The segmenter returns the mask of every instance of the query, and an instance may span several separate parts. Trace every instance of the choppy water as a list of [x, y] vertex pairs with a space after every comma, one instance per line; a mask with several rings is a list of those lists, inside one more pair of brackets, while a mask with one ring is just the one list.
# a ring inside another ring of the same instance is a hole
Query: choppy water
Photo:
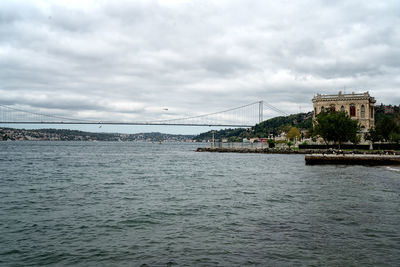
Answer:
[[194, 152], [196, 145], [186, 144], [175, 144], [48, 142], [0, 142], [0, 266], [25, 265], [134, 266], [234, 266], [253, 265], [276, 266], [310, 265], [325, 266], [400, 266], [400, 168], [351, 166], [306, 166], [302, 155], [223, 154]]

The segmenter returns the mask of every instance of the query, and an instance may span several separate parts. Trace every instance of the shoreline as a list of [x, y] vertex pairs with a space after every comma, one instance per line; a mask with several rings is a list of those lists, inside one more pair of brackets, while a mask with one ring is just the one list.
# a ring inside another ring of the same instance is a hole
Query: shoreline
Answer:
[[353, 154], [362, 155], [400, 155], [400, 151], [388, 150], [368, 150], [362, 151], [356, 150], [348, 151], [329, 149], [327, 150], [315, 149], [295, 150], [287, 148], [232, 148], [210, 147], [200, 147], [196, 149], [196, 152], [203, 152], [226, 153], [251, 153], [274, 154], [315, 154], [330, 155], [328, 154], [337, 155], [349, 155]]
[[253, 153], [272, 154], [310, 154], [305, 151], [301, 151], [289, 149], [259, 148], [228, 148], [208, 147], [201, 147], [197, 148], [196, 152], [206, 152], [227, 153]]

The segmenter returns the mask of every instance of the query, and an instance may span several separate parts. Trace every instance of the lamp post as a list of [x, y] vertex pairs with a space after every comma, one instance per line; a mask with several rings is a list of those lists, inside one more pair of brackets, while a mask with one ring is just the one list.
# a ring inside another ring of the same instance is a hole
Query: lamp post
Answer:
[[212, 146], [214, 149], [215, 145], [215, 134], [214, 136], [215, 132], [216, 131], [212, 130]]

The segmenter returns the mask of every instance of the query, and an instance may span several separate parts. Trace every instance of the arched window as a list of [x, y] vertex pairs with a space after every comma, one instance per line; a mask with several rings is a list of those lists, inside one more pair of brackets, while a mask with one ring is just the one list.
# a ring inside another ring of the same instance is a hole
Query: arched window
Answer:
[[361, 117], [364, 118], [365, 116], [365, 107], [363, 104], [361, 107]]
[[317, 115], [317, 110], [318, 109], [314, 108], [314, 115]]
[[354, 104], [351, 104], [350, 107], [350, 117], [355, 117], [356, 115], [356, 109]]
[[324, 112], [325, 110], [324, 106], [321, 107], [321, 112]]
[[344, 106], [341, 106], [341, 110], [340, 108], [341, 112], [345, 111], [345, 110]]

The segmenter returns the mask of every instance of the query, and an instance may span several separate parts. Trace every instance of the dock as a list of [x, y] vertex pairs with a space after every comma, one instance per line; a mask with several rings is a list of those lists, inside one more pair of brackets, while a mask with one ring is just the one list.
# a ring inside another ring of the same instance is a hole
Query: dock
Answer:
[[305, 161], [307, 165], [333, 164], [358, 165], [400, 165], [400, 155], [392, 155], [382, 154], [384, 155], [376, 154], [310, 154], [305, 156]]

